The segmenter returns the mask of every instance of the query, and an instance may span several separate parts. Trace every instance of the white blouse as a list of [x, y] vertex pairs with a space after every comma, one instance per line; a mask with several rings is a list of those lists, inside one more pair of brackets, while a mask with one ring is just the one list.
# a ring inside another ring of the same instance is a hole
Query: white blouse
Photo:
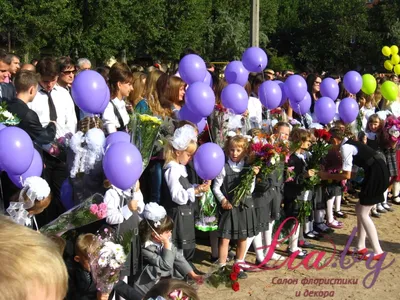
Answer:
[[139, 214], [143, 212], [145, 204], [144, 205], [143, 196], [140, 190], [137, 192], [132, 192], [132, 189], [122, 191], [122, 190], [114, 186], [105, 193], [104, 199], [104, 203], [107, 204], [107, 213], [106, 222], [112, 225], [117, 224], [121, 224], [125, 220], [129, 219], [132, 215], [132, 210], [131, 212], [127, 205], [125, 205], [122, 207], [120, 206], [121, 202], [121, 197], [123, 194], [126, 198], [138, 201], [138, 209], [137, 211]]
[[351, 172], [353, 168], [353, 156], [357, 154], [358, 153], [358, 149], [353, 145], [347, 144], [344, 143], [349, 139], [347, 138], [345, 138], [342, 143], [340, 150], [342, 158], [342, 170], [345, 171], [349, 171]]
[[186, 190], [183, 187], [179, 180], [181, 176], [186, 178], [188, 175], [185, 166], [178, 163], [179, 162], [171, 161], [164, 167], [166, 170], [164, 176], [171, 195], [172, 201], [180, 205], [185, 205], [188, 201], [195, 202], [195, 195], [194, 186]]
[[[222, 191], [221, 188], [223, 184], [226, 173], [225, 168], [223, 168], [220, 174], [215, 178], [212, 189], [214, 193], [215, 196], [219, 202], [222, 202], [227, 196], [228, 195], [225, 196]], [[233, 172], [237, 173], [241, 172], [244, 166], [244, 160], [239, 161], [241, 162], [236, 163], [230, 160], [229, 158], [228, 163]], [[254, 191], [255, 185], [255, 177], [254, 180], [252, 184], [250, 192], [252, 193]]]
[[248, 110], [249, 114], [248, 117], [250, 121], [251, 128], [261, 128], [262, 116], [262, 105], [259, 99], [255, 97], [251, 96], [249, 98], [248, 106]]
[[117, 108], [117, 109], [120, 114], [124, 124], [124, 126], [128, 125], [130, 119], [127, 110], [126, 111], [125, 101], [117, 98], [113, 98], [108, 104], [103, 114], [102, 118], [104, 126], [104, 128], [108, 134], [110, 134], [117, 131], [117, 128], [120, 128], [120, 124], [118, 119], [114, 112], [114, 106], [111, 104], [114, 103]]

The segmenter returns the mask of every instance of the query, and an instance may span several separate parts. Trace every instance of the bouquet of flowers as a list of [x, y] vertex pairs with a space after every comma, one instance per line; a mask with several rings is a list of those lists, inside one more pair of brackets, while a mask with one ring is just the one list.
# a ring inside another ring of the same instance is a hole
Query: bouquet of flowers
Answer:
[[294, 181], [295, 174], [294, 170], [294, 166], [290, 166], [292, 167], [286, 167], [285, 170], [286, 171], [285, 182], [289, 182]]
[[[329, 132], [324, 129], [315, 129], [314, 132], [315, 141], [312, 145], [310, 149], [311, 155], [308, 160], [307, 165], [308, 163], [308, 169], [313, 169], [319, 171], [322, 163], [320, 162], [324, 161], [328, 153], [332, 146], [330, 143], [331, 135]], [[321, 180], [317, 173], [315, 175], [305, 179], [305, 189], [310, 190], [316, 185], [320, 184]]]
[[143, 169], [144, 171], [150, 161], [153, 151], [154, 146], [159, 133], [162, 122], [159, 118], [144, 114], [134, 114], [131, 121], [132, 123], [132, 142], [137, 148], [140, 152], [142, 157], [143, 163]]
[[6, 102], [3, 101], [0, 105], [0, 123], [2, 123], [5, 125], [10, 126], [14, 126], [19, 124], [20, 120], [18, 117], [11, 113], [7, 110], [7, 106]]
[[266, 177], [274, 171], [284, 167], [282, 163], [288, 159], [290, 151], [288, 142], [276, 140], [273, 144], [268, 141], [268, 136], [262, 134], [253, 138], [251, 146], [251, 154], [253, 163], [251, 165], [248, 171], [244, 173], [238, 186], [234, 190], [233, 206], [238, 206], [243, 202], [246, 197], [250, 195], [251, 187], [253, 183], [255, 175], [253, 168], [256, 167], [260, 169], [260, 175]]
[[103, 196], [100, 194], [95, 194], [88, 198], [78, 205], [72, 208], [66, 212], [61, 215], [56, 219], [50, 223], [42, 227], [39, 231], [45, 234], [54, 234], [60, 236], [64, 233], [70, 230], [84, 226], [105, 218], [107, 215], [107, 205], [103, 201]]
[[217, 204], [211, 190], [205, 192], [200, 200], [200, 210], [197, 221], [196, 220], [195, 226], [198, 230], [206, 232], [210, 231], [214, 231], [218, 229], [217, 210]]
[[120, 272], [123, 268], [127, 258], [127, 254], [130, 250], [130, 245], [129, 238], [116, 237], [110, 229], [106, 228], [97, 236], [97, 241], [91, 248], [89, 254], [89, 261], [91, 272], [99, 292], [110, 294], [114, 286], [119, 280], [120, 276]]
[[219, 265], [215, 265], [211, 266], [209, 273], [205, 275], [206, 282], [217, 289], [222, 283], [227, 287], [232, 288], [235, 292], [240, 290], [240, 285], [238, 281], [238, 274], [240, 273], [240, 269], [239, 265], [235, 264], [234, 265], [221, 267]]
[[52, 142], [48, 144], [42, 145], [43, 150], [44, 150], [52, 156], [57, 158], [62, 161], [66, 161], [67, 157], [67, 149], [69, 146], [70, 141], [73, 135], [72, 133], [66, 133], [66, 134], [58, 138]]

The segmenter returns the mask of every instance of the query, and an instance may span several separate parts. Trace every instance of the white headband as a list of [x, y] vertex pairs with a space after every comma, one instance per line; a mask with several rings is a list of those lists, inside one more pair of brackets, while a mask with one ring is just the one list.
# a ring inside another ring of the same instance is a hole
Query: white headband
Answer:
[[35, 200], [41, 201], [48, 197], [51, 191], [49, 186], [47, 182], [42, 178], [36, 176], [32, 176], [27, 178], [23, 184], [23, 188], [20, 193], [19, 198], [19, 202], [24, 202], [23, 196], [25, 192], [29, 200], [29, 202], [23, 204], [23, 207], [26, 209], [33, 207]]
[[193, 126], [187, 124], [175, 130], [174, 134], [170, 141], [174, 149], [177, 150], [181, 151], [186, 150], [191, 142], [193, 142], [197, 143], [197, 137], [196, 132]]

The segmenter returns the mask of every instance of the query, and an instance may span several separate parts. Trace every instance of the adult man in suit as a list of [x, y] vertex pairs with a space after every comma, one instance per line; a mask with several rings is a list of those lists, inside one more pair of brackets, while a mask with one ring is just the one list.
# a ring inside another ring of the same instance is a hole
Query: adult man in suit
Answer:
[[15, 89], [13, 85], [9, 83], [6, 83], [10, 76], [10, 65], [8, 62], [8, 58], [6, 53], [4, 52], [0, 52], [0, 102], [5, 101], [7, 101], [15, 97], [16, 95]]

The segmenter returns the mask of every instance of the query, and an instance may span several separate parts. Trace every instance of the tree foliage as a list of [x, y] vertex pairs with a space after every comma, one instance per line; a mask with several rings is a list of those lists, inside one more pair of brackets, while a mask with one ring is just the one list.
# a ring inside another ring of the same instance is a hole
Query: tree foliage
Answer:
[[[250, 0], [152, 0], [148, 1], [130, 0], [0, 0], [0, 40], [5, 49], [9, 46], [18, 53], [37, 57], [41, 54], [68, 55], [75, 57], [86, 57], [101, 62], [126, 50], [128, 59], [143, 57], [164, 60], [178, 60], [184, 49], [192, 48], [208, 61], [228, 61], [241, 58], [243, 52], [250, 44]], [[343, 71], [353, 68], [360, 70], [378, 68], [382, 65], [383, 58], [380, 52], [382, 45], [400, 44], [400, 2], [393, 0], [386, 0], [368, 9], [365, 0], [260, 0], [260, 47], [264, 48], [271, 57], [271, 65], [277, 68], [294, 65], [299, 69], [313, 71], [332, 70]], [[10, 36], [12, 45], [6, 45]]]

